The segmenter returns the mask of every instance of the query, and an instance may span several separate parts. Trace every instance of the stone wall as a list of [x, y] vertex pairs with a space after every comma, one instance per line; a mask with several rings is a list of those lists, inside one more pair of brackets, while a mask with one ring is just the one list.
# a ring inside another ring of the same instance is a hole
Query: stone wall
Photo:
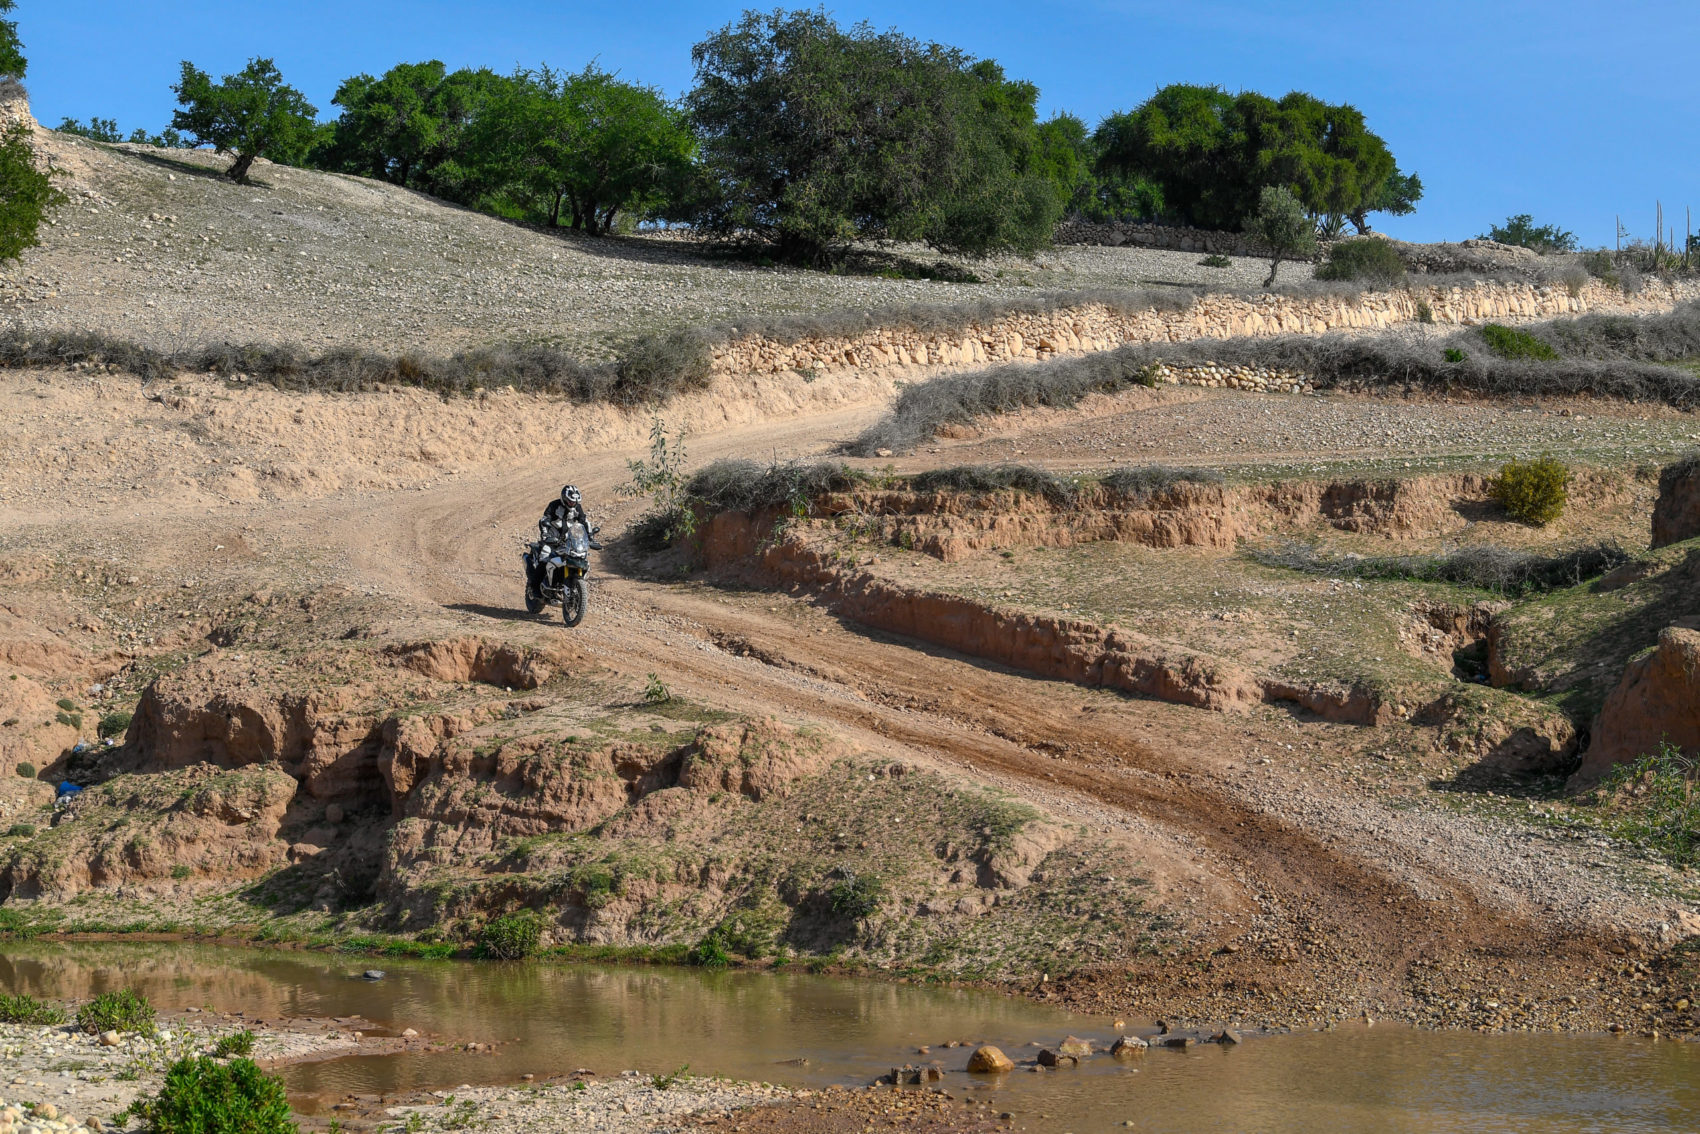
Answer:
[[1577, 289], [1532, 283], [1483, 282], [1457, 286], [1417, 286], [1390, 292], [1366, 292], [1356, 296], [1204, 295], [1183, 311], [1148, 309], [1125, 312], [1094, 303], [1044, 314], [1016, 314], [973, 324], [953, 332], [885, 328], [850, 337], [808, 338], [786, 344], [758, 337], [733, 341], [714, 349], [714, 372], [719, 375], [804, 373], [851, 369], [975, 366], [1111, 350], [1129, 343], [1174, 342], [1205, 338], [1380, 331], [1417, 320], [1425, 303], [1435, 324], [1468, 325], [1492, 321], [1515, 322], [1599, 312], [1645, 314], [1668, 311], [1679, 302], [1700, 297], [1700, 281], [1652, 282], [1632, 296], [1595, 280]]
[[1150, 223], [1124, 223], [1071, 220], [1057, 225], [1053, 238], [1056, 245], [1128, 246], [1194, 253], [1260, 257], [1268, 254], [1260, 241], [1247, 234]]

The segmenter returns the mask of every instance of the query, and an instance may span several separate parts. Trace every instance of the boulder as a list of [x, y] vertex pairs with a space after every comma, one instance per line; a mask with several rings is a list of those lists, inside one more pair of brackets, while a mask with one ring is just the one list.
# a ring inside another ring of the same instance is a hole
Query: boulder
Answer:
[[1700, 755], [1700, 632], [1672, 625], [1661, 632], [1655, 649], [1631, 661], [1595, 719], [1590, 745], [1571, 783], [1579, 787], [1599, 781], [1614, 766], [1658, 751], [1662, 742], [1677, 745], [1688, 756]]
[[1146, 1049], [1152, 1046], [1138, 1036], [1118, 1036], [1115, 1043], [1110, 1044], [1110, 1054], [1118, 1059], [1131, 1059], [1137, 1055], [1145, 1055]]
[[972, 1073], [1002, 1073], [1010, 1071], [1014, 1068], [1014, 1062], [997, 1047], [990, 1045], [981, 1045], [970, 1055], [966, 1070]]
[[1067, 1036], [1058, 1046], [1059, 1053], [1079, 1058], [1089, 1056], [1094, 1050], [1090, 1041], [1071, 1036]]
[[1652, 549], [1700, 536], [1700, 454], [1661, 469], [1658, 496], [1652, 516]]
[[1078, 1066], [1079, 1058], [1074, 1055], [1062, 1053], [1047, 1048], [1041, 1050], [1036, 1057], [1036, 1061], [1040, 1066], [1053, 1068]]

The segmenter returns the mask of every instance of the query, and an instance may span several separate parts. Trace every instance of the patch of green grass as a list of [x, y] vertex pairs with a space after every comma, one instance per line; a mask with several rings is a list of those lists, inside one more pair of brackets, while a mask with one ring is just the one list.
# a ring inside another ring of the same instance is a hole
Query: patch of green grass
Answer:
[[0, 993], [0, 1023], [46, 1026], [62, 1025], [67, 1019], [64, 1009], [58, 1005], [38, 1000], [26, 994], [6, 995]]
[[1495, 323], [1488, 323], [1481, 328], [1481, 336], [1491, 350], [1501, 358], [1512, 360], [1556, 361], [1561, 357], [1551, 345], [1526, 332]]
[[1656, 753], [1646, 754], [1633, 762], [1617, 766], [1593, 793], [1593, 800], [1608, 814], [1607, 825], [1617, 837], [1646, 847], [1673, 863], [1691, 867], [1700, 865], [1700, 790], [1694, 781], [1700, 770], [1700, 760], [1683, 755], [1681, 748], [1666, 741]]

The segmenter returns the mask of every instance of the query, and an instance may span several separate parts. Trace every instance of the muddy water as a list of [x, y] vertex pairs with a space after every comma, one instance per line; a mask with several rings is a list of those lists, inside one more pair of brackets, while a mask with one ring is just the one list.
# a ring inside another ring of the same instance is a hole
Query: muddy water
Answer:
[[[1013, 1074], [990, 1082], [962, 1074], [967, 1051], [938, 1046], [951, 1039], [997, 1043], [1019, 1060], [1067, 1033], [1109, 1038], [1109, 1022], [979, 993], [803, 976], [652, 969], [389, 961], [173, 944], [29, 944], [0, 950], [0, 991], [75, 998], [131, 983], [167, 1011], [195, 1006], [256, 1016], [360, 1014], [392, 1031], [413, 1027], [452, 1039], [502, 1043], [498, 1053], [353, 1057], [293, 1068], [286, 1075], [298, 1105], [311, 1109], [343, 1093], [492, 1083], [590, 1068], [605, 1075], [627, 1068], [667, 1071], [688, 1063], [692, 1072], [803, 1085], [865, 1082], [928, 1043], [951, 1072], [944, 1085], [954, 1093], [984, 1096], [1029, 1131], [1107, 1131], [1131, 1120], [1137, 1129], [1265, 1131], [1692, 1131], [1700, 1128], [1700, 1045], [1595, 1037], [1426, 1033], [1386, 1026], [1250, 1039], [1238, 1047], [1203, 1046], [1187, 1052], [1153, 1051], [1128, 1066], [1099, 1056], [1075, 1071]], [[369, 963], [388, 971], [382, 982], [358, 978]]]

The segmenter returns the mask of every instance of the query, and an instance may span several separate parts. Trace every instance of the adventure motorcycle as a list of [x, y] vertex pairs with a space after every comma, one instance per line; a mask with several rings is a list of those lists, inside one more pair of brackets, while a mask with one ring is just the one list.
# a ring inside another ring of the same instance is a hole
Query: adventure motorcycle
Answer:
[[[565, 626], [576, 627], [586, 614], [588, 598], [587, 579], [591, 538], [599, 531], [599, 527], [586, 528], [583, 523], [575, 520], [562, 526], [544, 521], [539, 524], [539, 541], [529, 544], [523, 556], [527, 569], [527, 591], [524, 603], [529, 614], [539, 614], [549, 603], [560, 602]], [[529, 583], [532, 566], [540, 564], [538, 591], [532, 592]]]

